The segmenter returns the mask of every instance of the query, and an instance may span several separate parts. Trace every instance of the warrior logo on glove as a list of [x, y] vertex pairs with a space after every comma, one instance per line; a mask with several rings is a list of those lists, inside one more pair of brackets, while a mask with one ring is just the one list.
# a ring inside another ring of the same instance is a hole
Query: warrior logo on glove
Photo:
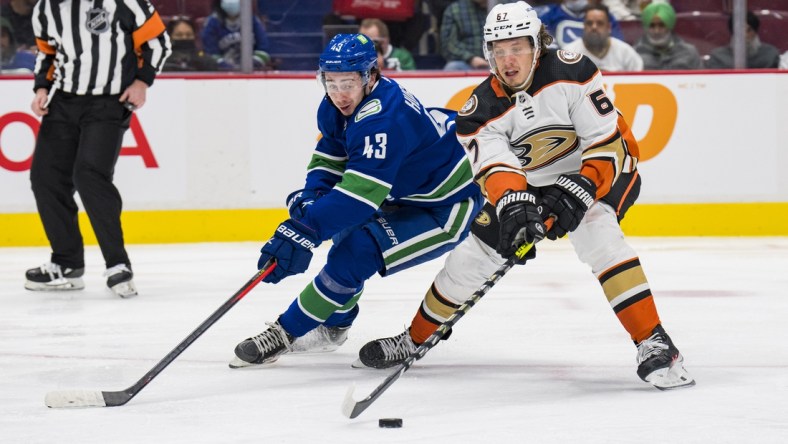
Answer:
[[[593, 204], [595, 197], [590, 194], [586, 189], [571, 180], [568, 176], [561, 175], [556, 182], [556, 185], [563, 187], [567, 192], [574, 195], [588, 208]], [[588, 185], [592, 185], [588, 179], [584, 177], [580, 177], [580, 179], [585, 181]]]

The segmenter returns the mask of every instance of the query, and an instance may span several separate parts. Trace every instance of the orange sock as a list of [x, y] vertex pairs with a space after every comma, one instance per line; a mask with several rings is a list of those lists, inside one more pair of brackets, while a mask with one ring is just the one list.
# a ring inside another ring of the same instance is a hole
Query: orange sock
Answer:
[[411, 323], [410, 334], [415, 344], [419, 345], [427, 340], [448, 317], [450, 317], [459, 306], [451, 302], [439, 294], [433, 282], [433, 284], [426, 294], [422, 303]]
[[649, 336], [654, 327], [660, 323], [659, 318], [649, 285], [638, 258], [637, 257], [611, 267], [601, 274], [598, 279], [609, 302], [619, 320], [634, 341], [638, 343]]

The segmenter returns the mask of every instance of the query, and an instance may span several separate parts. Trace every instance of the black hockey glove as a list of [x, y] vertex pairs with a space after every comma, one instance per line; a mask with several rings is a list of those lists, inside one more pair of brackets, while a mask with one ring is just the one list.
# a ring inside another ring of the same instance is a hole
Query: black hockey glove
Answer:
[[313, 204], [323, 194], [319, 191], [303, 189], [294, 192], [289, 195], [286, 200], [290, 217], [297, 220], [304, 217], [309, 206]]
[[[546, 233], [541, 214], [539, 213], [535, 195], [528, 191], [508, 191], [498, 201], [496, 207], [500, 228], [498, 245], [496, 249], [498, 253], [507, 258], [514, 254], [518, 247], [524, 243], [531, 243], [542, 239]], [[527, 260], [535, 257], [536, 249], [532, 247], [526, 256], [517, 262], [523, 264]]]
[[547, 236], [551, 241], [564, 236], [577, 228], [587, 211], [594, 202], [596, 195], [596, 185], [588, 178], [580, 174], [560, 175], [555, 184], [544, 189], [542, 195], [542, 216], [545, 220], [551, 215], [555, 215], [557, 219], [552, 229], [547, 232]]

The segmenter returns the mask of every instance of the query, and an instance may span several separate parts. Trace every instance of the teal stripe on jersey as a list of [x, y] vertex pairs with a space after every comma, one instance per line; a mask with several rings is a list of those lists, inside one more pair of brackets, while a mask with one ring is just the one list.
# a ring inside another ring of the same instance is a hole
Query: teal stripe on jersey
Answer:
[[320, 152], [315, 151], [307, 168], [308, 172], [318, 169], [341, 176], [346, 168], [347, 158], [341, 158], [330, 156]]
[[455, 209], [452, 215], [443, 228], [438, 228], [431, 230], [400, 244], [384, 253], [384, 260], [387, 268], [391, 268], [401, 262], [409, 260], [413, 257], [422, 255], [426, 251], [432, 250], [440, 246], [458, 239], [462, 231], [472, 217], [472, 199], [467, 199], [454, 205]]
[[371, 176], [352, 170], [347, 170], [343, 176], [342, 180], [336, 187], [339, 191], [376, 209], [378, 209], [380, 205], [388, 195], [391, 189], [390, 185]]
[[342, 305], [332, 300], [327, 296], [319, 291], [314, 284], [314, 282], [311, 282], [301, 293], [298, 298], [298, 303], [299, 307], [304, 314], [318, 322], [325, 322], [334, 312], [346, 312], [354, 307], [363, 292], [363, 289], [354, 295], [346, 304]]
[[448, 177], [437, 187], [428, 193], [417, 195], [411, 195], [400, 199], [407, 200], [425, 202], [433, 202], [440, 201], [460, 191], [465, 187], [472, 183], [473, 179], [473, 172], [469, 160], [464, 156], [459, 163], [454, 168]]

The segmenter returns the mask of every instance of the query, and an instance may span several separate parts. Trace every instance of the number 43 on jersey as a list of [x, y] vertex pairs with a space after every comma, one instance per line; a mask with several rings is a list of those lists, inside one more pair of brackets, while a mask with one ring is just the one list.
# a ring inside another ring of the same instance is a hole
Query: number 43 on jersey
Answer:
[[363, 153], [367, 158], [385, 159], [386, 155], [387, 133], [378, 133], [374, 135], [374, 144], [371, 140], [371, 136], [365, 136], [365, 145]]

